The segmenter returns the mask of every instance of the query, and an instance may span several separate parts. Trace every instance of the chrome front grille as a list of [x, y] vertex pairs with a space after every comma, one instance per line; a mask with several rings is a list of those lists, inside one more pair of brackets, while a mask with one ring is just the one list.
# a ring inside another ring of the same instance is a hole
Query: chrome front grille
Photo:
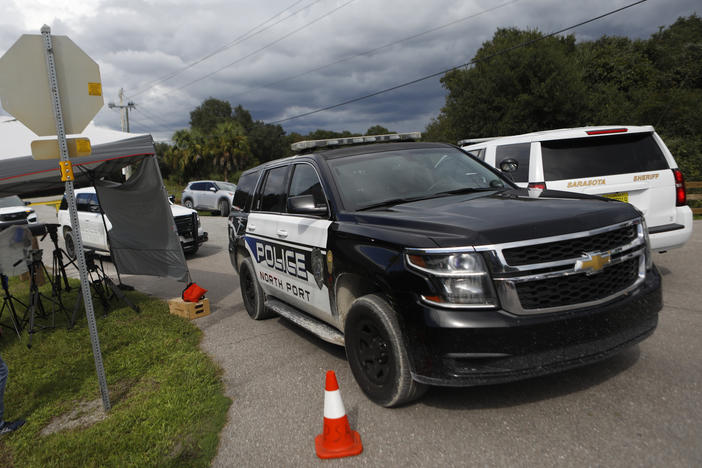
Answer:
[[638, 258], [633, 258], [605, 268], [601, 273], [591, 275], [581, 274], [521, 282], [516, 284], [517, 295], [523, 309], [545, 309], [583, 303], [608, 297], [631, 286], [638, 279], [639, 267]]
[[608, 251], [633, 241], [637, 236], [636, 226], [628, 225], [611, 231], [607, 231], [596, 235], [540, 244], [515, 247], [503, 250], [504, 258], [509, 265], [515, 266], [567, 259], [581, 256], [583, 252], [599, 252]]
[[15, 221], [22, 220], [27, 218], [29, 213], [25, 211], [21, 211], [23, 212], [8, 213], [0, 215], [0, 220], [3, 221]]
[[175, 222], [178, 234], [185, 237], [191, 237], [195, 231], [196, 222], [194, 213], [193, 215], [186, 215], [174, 217]]
[[[645, 279], [647, 247], [645, 229], [640, 219], [590, 231], [498, 245], [479, 246], [474, 249], [483, 253], [490, 267], [502, 308], [517, 315], [529, 315], [562, 311], [598, 305], [612, 300], [635, 289]], [[601, 261], [595, 268], [582, 268], [593, 256]]]

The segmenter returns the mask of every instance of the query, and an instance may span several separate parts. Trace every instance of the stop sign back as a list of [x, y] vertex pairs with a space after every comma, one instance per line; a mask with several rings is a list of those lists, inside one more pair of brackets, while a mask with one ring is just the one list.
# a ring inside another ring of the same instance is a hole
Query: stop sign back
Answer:
[[[56, 135], [56, 124], [54, 116], [42, 35], [27, 35], [20, 36], [16, 43], [0, 58], [0, 98], [3, 108], [39, 136]], [[67, 36], [52, 36], [60, 98], [65, 130], [66, 134], [78, 134], [82, 132], [93, 117], [104, 105], [102, 94], [99, 66]]]

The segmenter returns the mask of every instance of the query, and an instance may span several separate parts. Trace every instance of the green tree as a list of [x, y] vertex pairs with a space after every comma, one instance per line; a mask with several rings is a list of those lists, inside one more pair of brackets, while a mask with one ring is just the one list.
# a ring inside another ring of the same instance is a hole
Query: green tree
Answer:
[[190, 128], [198, 130], [205, 134], [211, 133], [220, 122], [232, 119], [232, 108], [229, 102], [210, 97], [204, 101], [190, 113]]
[[369, 136], [374, 135], [381, 135], [393, 133], [397, 133], [396, 132], [392, 132], [386, 128], [380, 125], [376, 125], [371, 127], [366, 131], [365, 135]]
[[[483, 44], [476, 54], [477, 63], [469, 70], [455, 70], [447, 73], [441, 80], [449, 92], [442, 113], [436, 120], [442, 124], [434, 127], [430, 133], [436, 139], [435, 132], [439, 127], [444, 132], [440, 137], [451, 142], [468, 137], [505, 135], [566, 126], [583, 122], [582, 110], [585, 103], [585, 89], [582, 83], [581, 70], [572, 58], [575, 52], [575, 40], [573, 36], [543, 38], [543, 34], [536, 30], [522, 31], [514, 28], [498, 29], [491, 40]], [[504, 51], [523, 43], [539, 39], [536, 43], [504, 53]]]
[[248, 141], [243, 128], [236, 122], [231, 120], [222, 122], [217, 125], [206, 143], [207, 151], [212, 158], [215, 168], [223, 171], [223, 177], [226, 182], [230, 173], [240, 171], [249, 166], [253, 161]]

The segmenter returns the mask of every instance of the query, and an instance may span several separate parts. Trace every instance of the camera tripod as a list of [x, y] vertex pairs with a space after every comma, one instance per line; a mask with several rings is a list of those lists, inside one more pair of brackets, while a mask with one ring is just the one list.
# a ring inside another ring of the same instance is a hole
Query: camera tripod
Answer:
[[64, 254], [68, 259], [69, 257], [64, 250], [59, 246], [58, 237], [58, 230], [59, 224], [51, 223], [45, 223], [46, 233], [41, 237], [42, 242], [48, 233], [49, 237], [54, 246], [54, 249], [52, 253], [52, 283], [59, 296], [62, 289], [69, 292], [71, 289], [66, 272], [64, 262]]
[[0, 325], [10, 330], [14, 329], [19, 339], [23, 326], [23, 324], [17, 313], [17, 308], [20, 307], [25, 310], [29, 307], [20, 300], [13, 296], [9, 290], [9, 279], [5, 274], [0, 274], [0, 281], [4, 294], [2, 303], [2, 307], [0, 307], [0, 320], [2, 317], [3, 312], [8, 311], [8, 313], [12, 326], [7, 325], [1, 322]]
[[[27, 249], [25, 256], [25, 260], [28, 268], [30, 281], [30, 293], [29, 304], [25, 312], [24, 323], [28, 322], [29, 326], [28, 332], [29, 336], [27, 347], [31, 349], [33, 336], [37, 330], [35, 323], [37, 317], [43, 319], [50, 320], [49, 324], [40, 327], [39, 329], [55, 328], [55, 315], [57, 309], [63, 311], [68, 321], [68, 312], [61, 302], [60, 293], [57, 289], [52, 277], [48, 272], [42, 260], [43, 249]], [[50, 297], [40, 292], [37, 282], [37, 276], [42, 274], [46, 276], [52, 287], [52, 296]], [[44, 306], [44, 300], [48, 301], [51, 305], [51, 309], [50, 314]]]
[[[136, 312], [140, 313], [140, 308], [136, 305], [126, 296], [118, 285], [113, 282], [105, 272], [101, 257], [98, 264], [95, 260], [96, 255], [94, 250], [90, 249], [84, 249], [85, 257], [89, 275], [89, 286], [92, 291], [93, 297], [97, 297], [103, 308], [103, 316], [107, 316], [110, 306], [110, 300], [115, 299], [122, 302]], [[72, 316], [69, 322], [69, 329], [73, 327], [77, 320], [77, 314], [83, 304], [82, 286], [79, 288], [78, 295]]]

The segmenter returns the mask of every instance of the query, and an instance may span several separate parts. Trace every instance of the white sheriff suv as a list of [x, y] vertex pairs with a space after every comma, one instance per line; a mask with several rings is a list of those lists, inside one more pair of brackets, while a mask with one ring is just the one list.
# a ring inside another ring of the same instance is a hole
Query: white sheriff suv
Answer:
[[518, 186], [536, 189], [563, 190], [601, 196], [630, 203], [643, 213], [648, 227], [652, 250], [661, 252], [681, 246], [690, 239], [693, 227], [693, 213], [686, 203], [686, 194], [683, 176], [668, 148], [652, 126], [609, 126], [560, 129], [510, 136], [461, 140], [457, 143], [464, 150], [494, 167], [510, 172], [513, 179]]
[[[106, 215], [103, 223], [101, 207], [94, 187], [75, 189], [77, 211], [81, 230], [81, 237], [85, 248], [93, 249], [99, 253], [109, 254], [108, 233], [112, 226], [109, 219]], [[208, 240], [208, 233], [204, 232], [198, 215], [196, 211], [182, 206], [176, 205], [171, 202], [170, 207], [184, 252], [194, 254], [202, 243]], [[65, 196], [64, 195], [57, 215], [60, 231], [63, 235], [66, 252], [71, 258], [75, 258], [75, 250], [74, 239], [70, 222], [70, 217]]]

